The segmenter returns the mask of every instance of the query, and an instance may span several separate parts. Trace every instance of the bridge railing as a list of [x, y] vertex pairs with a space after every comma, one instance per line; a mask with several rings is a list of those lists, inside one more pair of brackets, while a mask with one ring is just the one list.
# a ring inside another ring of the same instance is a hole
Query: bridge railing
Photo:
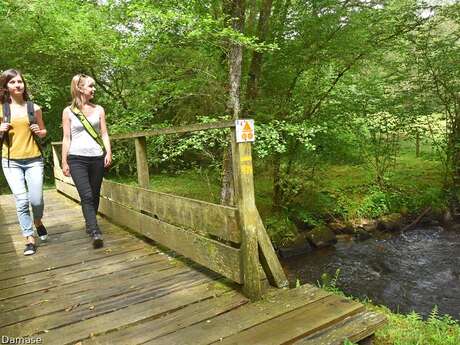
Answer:
[[[267, 281], [275, 287], [283, 287], [287, 285], [286, 277], [274, 251], [255, 204], [251, 143], [236, 143], [235, 121], [224, 121], [210, 124], [199, 124], [117, 135], [112, 136], [112, 140], [134, 140], [135, 144], [138, 181], [139, 187], [104, 180], [101, 191], [99, 212], [115, 223], [129, 228], [242, 285], [245, 293], [253, 300], [261, 297]], [[225, 206], [159, 192], [149, 189], [149, 170], [147, 160], [147, 144], [146, 137], [191, 132], [218, 128], [230, 128], [232, 132], [231, 136], [232, 150], [232, 163], [235, 193], [235, 207]], [[61, 142], [52, 142], [56, 190], [74, 199], [80, 200], [72, 179], [63, 175], [61, 168]]]

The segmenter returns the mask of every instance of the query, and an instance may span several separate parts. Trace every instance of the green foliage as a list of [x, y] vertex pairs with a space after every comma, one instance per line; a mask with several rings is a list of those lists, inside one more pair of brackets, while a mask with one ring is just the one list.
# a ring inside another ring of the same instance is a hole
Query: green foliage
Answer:
[[296, 123], [292, 123], [285, 121], [274, 120], [268, 123], [262, 123], [260, 124], [256, 122], [255, 129], [257, 139], [254, 146], [254, 153], [260, 158], [265, 158], [277, 154], [286, 154], [291, 151], [293, 146], [298, 150], [306, 152], [315, 151], [315, 146], [312, 142], [312, 140], [321, 129], [319, 126], [312, 126], [309, 122]]
[[357, 210], [356, 215], [363, 218], [376, 218], [380, 216], [389, 212], [388, 195], [383, 191], [377, 188], [370, 190], [368, 195], [364, 199]]
[[355, 127], [361, 129], [360, 144], [360, 148], [369, 165], [375, 173], [377, 185], [384, 188], [386, 175], [395, 164], [395, 160], [399, 149], [399, 136], [401, 129], [401, 122], [398, 117], [387, 112], [370, 113], [365, 119], [356, 119], [360, 124]]
[[[168, 174], [158, 174], [150, 178], [150, 187], [155, 191], [177, 195], [189, 198], [201, 200], [208, 202], [215, 203], [219, 203], [219, 175], [214, 172], [215, 171], [198, 168], [183, 172], [179, 172], [172, 175]], [[134, 177], [126, 177], [113, 176], [110, 178], [120, 183], [136, 185], [137, 181]]]
[[308, 205], [298, 204], [297, 207], [293, 207], [289, 209], [289, 216], [292, 218], [298, 219], [299, 220], [310, 227], [314, 227], [322, 224], [321, 219], [321, 214], [319, 213], [315, 213], [313, 209]]
[[345, 339], [343, 343], [343, 345], [355, 345], [357, 344], [353, 342], [348, 339]]
[[264, 224], [272, 242], [277, 246], [287, 246], [298, 234], [297, 230], [295, 226], [286, 215], [280, 214], [273, 214], [264, 220]]
[[438, 187], [432, 187], [427, 187], [421, 192], [419, 192], [416, 198], [410, 196], [407, 191], [401, 190], [389, 190], [386, 195], [386, 200], [388, 207], [389, 212], [399, 212], [402, 210], [411, 210], [411, 212], [417, 212], [430, 205], [434, 207], [442, 208], [446, 207], [446, 194]]
[[389, 325], [380, 330], [376, 333], [377, 345], [391, 344], [400, 345], [457, 345], [460, 341], [460, 325], [448, 315], [439, 315], [436, 306], [426, 321], [423, 320], [420, 315], [414, 312], [407, 315], [394, 314], [384, 307], [380, 307], [377, 311], [384, 312], [389, 318]]
[[[447, 195], [442, 188], [443, 182], [443, 175], [438, 161], [421, 157], [417, 158], [413, 148], [407, 146], [407, 142], [402, 142], [403, 150], [397, 158], [393, 172], [387, 175], [385, 188], [381, 188], [374, 183], [372, 177], [368, 172], [365, 165], [356, 166], [346, 165], [330, 165], [322, 170], [320, 178], [316, 180], [316, 188], [323, 191], [322, 195], [327, 195], [330, 201], [325, 204], [330, 213], [336, 218], [343, 220], [352, 220], [358, 218], [376, 218], [389, 213], [409, 212], [418, 213], [429, 206], [442, 209], [446, 207]], [[310, 211], [314, 208], [304, 201], [305, 209]], [[315, 210], [314, 214], [322, 214]]]
[[355, 165], [362, 164], [365, 160], [361, 151], [357, 149], [359, 147], [361, 139], [359, 135], [345, 127], [345, 128], [335, 123], [326, 124], [327, 129], [314, 138], [313, 142], [316, 147], [317, 156], [320, 161], [327, 164], [348, 164]]
[[[221, 167], [223, 152], [228, 143], [228, 138], [230, 133], [229, 129], [210, 129], [212, 130], [194, 132], [186, 135], [167, 135], [157, 136], [149, 138], [149, 163], [158, 169], [163, 169], [182, 170], [196, 165], [209, 166], [217, 170]], [[209, 123], [217, 121], [208, 117], [199, 117], [200, 123]]]
[[3, 174], [0, 174], [0, 194], [6, 194], [10, 193], [10, 191], [7, 184], [6, 180]]
[[339, 270], [338, 268], [332, 277], [328, 274], [324, 272], [321, 276], [321, 281], [318, 281], [317, 284], [319, 287], [327, 291], [344, 296], [343, 292], [339, 289], [338, 284], [340, 273], [340, 268]]
[[[382, 6], [373, 2], [356, 2], [330, 1], [273, 3], [265, 35], [258, 31], [261, 2], [254, 2], [246, 9], [247, 25], [243, 34], [229, 28], [230, 17], [223, 1], [89, 1], [0, 0], [1, 69], [13, 67], [23, 69], [36, 102], [42, 106], [49, 133], [48, 142], [61, 140], [60, 116], [69, 99], [69, 81], [75, 73], [83, 72], [94, 76], [97, 83], [97, 102], [105, 106], [111, 133], [130, 132], [225, 118], [228, 95], [228, 62], [230, 43], [244, 46], [241, 96], [245, 115], [256, 119], [256, 139], [254, 153], [266, 179], [275, 180], [280, 192], [281, 209], [312, 225], [329, 217], [371, 217], [405, 207], [413, 210], [431, 202], [442, 205], [444, 198], [436, 172], [410, 178], [430, 164], [414, 163], [412, 170], [399, 166], [399, 141], [418, 132], [426, 139], [431, 138], [445, 175], [452, 175], [455, 143], [449, 135], [454, 123], [458, 90], [458, 4], [438, 5], [429, 17], [422, 17], [423, 3], [415, 0], [388, 1]], [[152, 172], [172, 174], [192, 170], [219, 176], [223, 149], [228, 141], [227, 131], [215, 130], [186, 135], [148, 138], [148, 159]], [[133, 175], [135, 171], [133, 143], [114, 143], [114, 165], [111, 175]], [[254, 97], [249, 97], [248, 90], [253, 73], [257, 74], [257, 89]], [[260, 53], [259, 72], [251, 68], [253, 52]], [[362, 164], [365, 160], [374, 174], [373, 182]], [[47, 167], [51, 166], [48, 144]], [[265, 195], [275, 195], [270, 189]]]

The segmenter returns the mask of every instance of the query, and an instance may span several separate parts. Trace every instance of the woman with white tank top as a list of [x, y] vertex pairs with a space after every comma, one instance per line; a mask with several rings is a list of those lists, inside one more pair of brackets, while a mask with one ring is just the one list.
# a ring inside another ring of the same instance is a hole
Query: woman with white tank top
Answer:
[[[96, 216], [98, 209], [100, 191], [105, 169], [110, 166], [112, 159], [111, 147], [105, 117], [105, 112], [102, 106], [91, 103], [95, 92], [95, 83], [94, 79], [83, 74], [79, 74], [73, 77], [71, 84], [72, 104], [64, 109], [62, 116], [63, 135], [62, 154], [62, 171], [65, 176], [72, 176], [81, 200], [82, 209], [85, 220], [87, 234], [92, 237], [94, 248], [99, 248], [103, 246], [102, 232], [97, 222]], [[82, 122], [87, 122], [86, 127]]]

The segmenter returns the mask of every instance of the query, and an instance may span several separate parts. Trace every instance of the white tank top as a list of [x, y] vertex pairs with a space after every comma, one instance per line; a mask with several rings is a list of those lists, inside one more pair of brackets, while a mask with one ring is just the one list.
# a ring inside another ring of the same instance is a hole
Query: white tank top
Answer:
[[[94, 157], [101, 156], [103, 155], [103, 151], [99, 144], [90, 136], [84, 127], [79, 119], [70, 111], [70, 117], [71, 141], [69, 150], [69, 154], [74, 155]], [[95, 130], [100, 134], [100, 117], [98, 113], [95, 113], [88, 117], [87, 118]]]

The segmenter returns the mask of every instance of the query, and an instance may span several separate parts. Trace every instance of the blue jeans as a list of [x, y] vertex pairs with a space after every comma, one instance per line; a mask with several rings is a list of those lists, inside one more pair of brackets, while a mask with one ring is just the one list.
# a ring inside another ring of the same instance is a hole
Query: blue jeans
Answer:
[[16, 203], [17, 214], [22, 233], [24, 237], [33, 236], [34, 232], [32, 219], [30, 215], [29, 204], [32, 205], [33, 217], [36, 221], [42, 219], [44, 206], [43, 195], [44, 162], [42, 157], [27, 159], [9, 160], [9, 166], [7, 159], [3, 158], [2, 163], [3, 173], [14, 196]]

